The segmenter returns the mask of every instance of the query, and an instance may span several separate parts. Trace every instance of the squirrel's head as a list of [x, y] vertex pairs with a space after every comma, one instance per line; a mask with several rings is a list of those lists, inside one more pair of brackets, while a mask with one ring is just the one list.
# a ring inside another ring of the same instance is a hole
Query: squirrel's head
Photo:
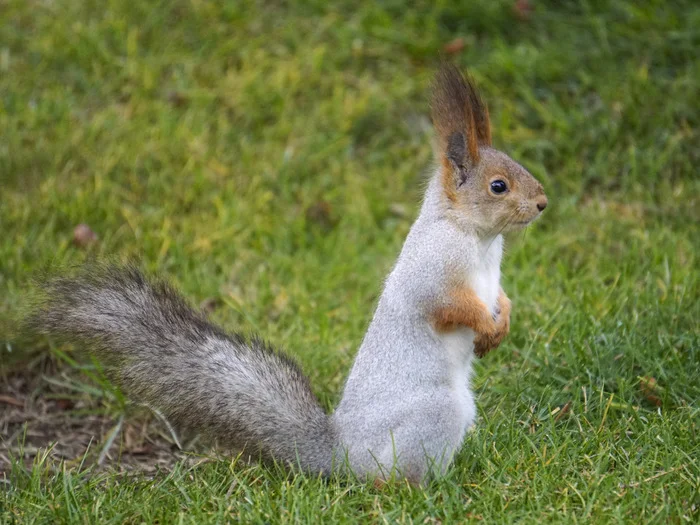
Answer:
[[474, 229], [482, 236], [492, 236], [504, 231], [510, 231], [522, 228], [537, 218], [548, 204], [542, 185], [525, 169], [505, 154], [492, 148], [489, 115], [487, 108], [470, 80], [461, 74], [456, 67], [447, 64], [442, 66], [436, 76], [431, 104], [432, 118], [437, 137], [437, 153], [440, 163], [440, 180], [445, 200], [450, 211], [449, 215], [459, 224]]

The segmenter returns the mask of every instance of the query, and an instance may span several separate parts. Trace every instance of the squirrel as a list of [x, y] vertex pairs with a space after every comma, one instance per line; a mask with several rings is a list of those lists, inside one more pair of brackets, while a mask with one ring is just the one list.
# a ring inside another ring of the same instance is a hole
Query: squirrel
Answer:
[[539, 216], [548, 203], [542, 185], [525, 169], [502, 152], [492, 148], [489, 114], [471, 79], [447, 63], [436, 72], [430, 109], [436, 134], [436, 168], [428, 184], [421, 210], [389, 275], [335, 411], [329, 415], [323, 410], [298, 365], [289, 357], [258, 339], [227, 333], [191, 307], [171, 286], [161, 280], [148, 278], [133, 266], [108, 265], [84, 270], [77, 275], [51, 278], [42, 285], [43, 297], [27, 323], [36, 332], [84, 345], [108, 366], [116, 383], [131, 397], [159, 411], [170, 423], [208, 436], [231, 451], [325, 476], [340, 473], [379, 483], [400, 478], [418, 486], [446, 472], [468, 429], [475, 424], [476, 408], [470, 382], [473, 360], [496, 348], [509, 331], [511, 303], [499, 284], [504, 232], [521, 229]]

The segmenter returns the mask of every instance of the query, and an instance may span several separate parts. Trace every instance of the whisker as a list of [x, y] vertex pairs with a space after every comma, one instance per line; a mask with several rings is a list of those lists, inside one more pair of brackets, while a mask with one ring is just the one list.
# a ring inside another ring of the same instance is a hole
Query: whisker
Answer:
[[[486, 250], [487, 252], [490, 248], [490, 247], [494, 241], [505, 229], [519, 213], [516, 209], [508, 216], [503, 220], [503, 223], [497, 233], [493, 237]], [[499, 226], [497, 226], [490, 231], [493, 232]]]

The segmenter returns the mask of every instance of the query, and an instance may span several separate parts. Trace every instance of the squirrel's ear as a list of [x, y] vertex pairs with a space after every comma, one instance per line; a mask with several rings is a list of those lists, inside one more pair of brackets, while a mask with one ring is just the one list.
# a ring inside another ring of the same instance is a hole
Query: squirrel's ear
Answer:
[[437, 73], [433, 86], [431, 105], [431, 114], [437, 137], [438, 155], [444, 168], [453, 174], [458, 185], [463, 183], [470, 168], [479, 162], [479, 146], [491, 146], [491, 136], [488, 110], [469, 78], [462, 75], [454, 65], [444, 63]]

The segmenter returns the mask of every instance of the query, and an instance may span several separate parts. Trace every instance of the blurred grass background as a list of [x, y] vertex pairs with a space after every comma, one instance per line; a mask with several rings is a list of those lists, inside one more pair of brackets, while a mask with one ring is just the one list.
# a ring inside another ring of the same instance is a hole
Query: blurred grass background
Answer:
[[[17, 520], [146, 522], [182, 520], [308, 521], [319, 517], [335, 521], [582, 521], [683, 522], [698, 519], [699, 296], [697, 262], [699, 189], [700, 7], [693, 1], [565, 1], [381, 2], [269, 1], [263, 2], [2, 0], [0, 8], [0, 328], [8, 335], [25, 300], [30, 278], [45, 267], [76, 264], [91, 258], [138, 258], [146, 268], [171, 278], [194, 303], [219, 304], [212, 316], [230, 330], [255, 331], [297, 356], [326, 406], [335, 404], [386, 275], [416, 214], [432, 154], [426, 94], [440, 54], [471, 70], [491, 110], [495, 146], [508, 152], [543, 182], [551, 201], [545, 216], [525, 233], [510, 240], [504, 264], [504, 287], [513, 300], [512, 332], [503, 347], [480, 363], [475, 380], [481, 419], [449, 477], [424, 492], [397, 487], [381, 491], [360, 484], [320, 481], [222, 461], [125, 482], [115, 474], [65, 469], [47, 459], [28, 474], [16, 465], [0, 495], [0, 513]], [[0, 335], [3, 374], [16, 373], [31, 356], [49, 351], [44, 344], [20, 344]], [[72, 229], [84, 222], [99, 238], [88, 246], [75, 246]]]

